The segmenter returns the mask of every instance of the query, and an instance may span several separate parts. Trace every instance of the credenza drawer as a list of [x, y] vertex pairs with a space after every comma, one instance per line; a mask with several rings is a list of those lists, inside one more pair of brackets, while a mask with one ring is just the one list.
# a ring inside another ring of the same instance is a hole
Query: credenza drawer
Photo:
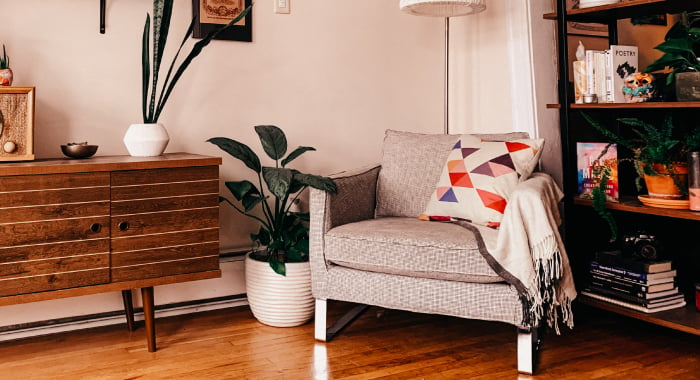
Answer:
[[73, 173], [67, 174], [17, 176], [0, 178], [0, 296], [29, 293], [105, 283], [109, 282], [110, 192], [108, 173]]
[[218, 165], [196, 168], [174, 168], [112, 172], [111, 232], [111, 276], [113, 282], [197, 272], [218, 269], [219, 244], [218, 239], [219, 227]]

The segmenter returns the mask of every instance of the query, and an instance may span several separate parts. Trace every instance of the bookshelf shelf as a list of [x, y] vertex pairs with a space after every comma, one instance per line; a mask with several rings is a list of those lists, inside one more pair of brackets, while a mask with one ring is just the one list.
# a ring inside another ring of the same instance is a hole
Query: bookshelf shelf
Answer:
[[606, 103], [584, 104], [570, 104], [571, 109], [658, 109], [681, 108], [700, 108], [700, 102], [645, 102], [643, 103]]
[[673, 329], [682, 331], [696, 335], [700, 335], [700, 312], [695, 309], [694, 303], [681, 308], [653, 313], [644, 313], [640, 312], [582, 295], [576, 299], [583, 304], [606, 310]]
[[[611, 202], [607, 202], [605, 206], [609, 209], [637, 213], [661, 216], [682, 219], [700, 221], [700, 212], [685, 210], [663, 208], [646, 206], [634, 198], [628, 198], [622, 197], [619, 203]], [[592, 206], [592, 201], [588, 199], [584, 199], [577, 197], [574, 198], [574, 203], [578, 205], [588, 206]]]
[[[700, 4], [688, 4], [693, 2], [686, 0], [633, 0], [607, 5], [571, 10], [567, 12], [567, 21], [606, 23], [611, 20], [623, 19], [638, 16], [654, 14], [677, 13], [686, 10], [695, 10], [700, 9]], [[554, 12], [543, 15], [543, 19], [557, 20], [557, 13]]]

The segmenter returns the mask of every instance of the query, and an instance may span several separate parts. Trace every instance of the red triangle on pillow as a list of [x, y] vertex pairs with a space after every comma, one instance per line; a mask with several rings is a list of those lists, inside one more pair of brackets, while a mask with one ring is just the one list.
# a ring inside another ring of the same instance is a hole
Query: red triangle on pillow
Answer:
[[490, 208], [502, 214], [505, 210], [507, 203], [506, 199], [494, 193], [479, 189], [476, 190], [483, 203], [485, 207]]

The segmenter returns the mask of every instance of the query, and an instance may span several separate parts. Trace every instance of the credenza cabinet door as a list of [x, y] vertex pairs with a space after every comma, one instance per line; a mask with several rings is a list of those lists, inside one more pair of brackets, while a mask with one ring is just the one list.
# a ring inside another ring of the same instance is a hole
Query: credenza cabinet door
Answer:
[[219, 209], [218, 166], [167, 168], [111, 172], [111, 280], [116, 282], [197, 272], [219, 269]]
[[106, 283], [110, 282], [110, 174], [98, 172], [42, 175], [28, 175], [0, 177], [0, 296], [30, 293]]

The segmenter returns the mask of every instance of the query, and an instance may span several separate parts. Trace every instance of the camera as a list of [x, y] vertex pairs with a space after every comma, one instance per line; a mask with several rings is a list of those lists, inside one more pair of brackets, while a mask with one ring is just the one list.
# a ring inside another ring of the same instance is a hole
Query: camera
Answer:
[[622, 250], [623, 255], [634, 257], [646, 260], [655, 260], [659, 258], [662, 251], [662, 246], [655, 236], [642, 231], [634, 234], [625, 236], [624, 238]]

